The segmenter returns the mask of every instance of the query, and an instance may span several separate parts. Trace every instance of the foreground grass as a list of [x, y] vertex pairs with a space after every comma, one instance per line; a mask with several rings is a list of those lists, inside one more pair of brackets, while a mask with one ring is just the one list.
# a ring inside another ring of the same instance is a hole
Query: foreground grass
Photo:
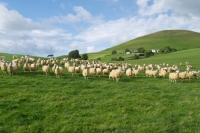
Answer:
[[108, 79], [108, 77], [91, 77], [85, 81], [81, 74], [73, 77], [65, 71], [63, 76], [61, 79], [57, 79], [53, 73], [47, 76], [43, 75], [41, 72], [33, 73], [23, 73], [21, 70], [17, 75], [11, 76], [0, 72], [0, 116], [0, 132], [16, 132], [20, 133], [25, 132], [93, 132], [140, 132], [189, 132], [194, 133], [200, 131], [200, 117], [199, 113], [200, 107], [200, 84], [198, 79], [193, 79], [190, 83], [186, 82], [174, 84], [170, 83], [167, 78], [146, 78], [142, 72], [137, 78], [133, 77], [130, 79], [124, 76], [119, 82], [116, 82]]

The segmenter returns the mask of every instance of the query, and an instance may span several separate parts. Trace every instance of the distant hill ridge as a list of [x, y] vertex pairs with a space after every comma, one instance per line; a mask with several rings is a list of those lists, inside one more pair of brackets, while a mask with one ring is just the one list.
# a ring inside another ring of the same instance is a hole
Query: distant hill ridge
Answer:
[[109, 55], [111, 54], [113, 50], [115, 50], [119, 53], [122, 53], [126, 50], [124, 49], [135, 50], [142, 47], [146, 50], [159, 49], [165, 48], [163, 47], [169, 46], [178, 50], [187, 49], [200, 48], [200, 33], [192, 31], [186, 30], [161, 30], [163, 31], [159, 31], [146, 35], [136, 38], [120, 44], [106, 49], [99, 52], [92, 53], [88, 53], [90, 59], [95, 59], [98, 57], [104, 57], [105, 55]]

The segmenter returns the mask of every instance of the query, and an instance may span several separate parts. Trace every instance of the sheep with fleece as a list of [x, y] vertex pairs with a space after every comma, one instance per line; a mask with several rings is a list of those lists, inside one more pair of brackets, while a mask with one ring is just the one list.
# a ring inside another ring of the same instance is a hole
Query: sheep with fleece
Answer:
[[50, 72], [50, 68], [49, 64], [47, 65], [42, 66], [42, 70], [47, 76]]
[[183, 72], [179, 72], [179, 78], [183, 83], [183, 81], [186, 77], [186, 73], [188, 72], [185, 71]]
[[32, 71], [31, 70], [30, 64], [26, 62], [25, 64], [24, 62], [23, 68], [24, 72], [28, 71]]
[[75, 66], [73, 65], [74, 66], [69, 66], [68, 68], [68, 72], [72, 74], [73, 77], [75, 73]]
[[171, 73], [169, 73], [169, 81], [175, 83], [176, 83], [176, 82], [179, 78], [179, 71]]
[[132, 78], [133, 73], [133, 69], [132, 68], [128, 68], [126, 71], [126, 76], [130, 78], [131, 76]]
[[199, 78], [200, 74], [200, 70], [196, 71], [193, 71], [193, 73], [194, 77]]
[[53, 73], [54, 72], [57, 65], [55, 63], [52, 68]]
[[98, 74], [99, 78], [102, 73], [102, 69], [103, 71], [102, 66], [101, 66], [97, 68], [96, 69], [96, 74], [97, 76]]
[[62, 76], [63, 71], [62, 67], [58, 66], [57, 65], [54, 72], [57, 78], [63, 77]]
[[5, 73], [7, 72], [7, 67], [8, 67], [5, 61], [3, 61], [2, 63], [1, 61], [1, 66], [0, 66], [2, 71]]
[[134, 68], [132, 72], [132, 76], [133, 74], [136, 78], [138, 76], [140, 72], [140, 68], [136, 69]]
[[194, 71], [190, 71], [186, 73], [186, 80], [187, 78], [190, 83], [190, 79], [193, 78], [194, 74]]
[[67, 60], [64, 64], [65, 69], [68, 69], [70, 66], [69, 62]]
[[163, 77], [165, 78], [167, 74], [167, 69], [162, 69], [160, 70], [159, 71], [158, 76]]
[[151, 70], [147, 69], [145, 71], [145, 75], [148, 77], [150, 77], [150, 74]]
[[8, 63], [10, 64], [7, 66], [7, 72], [10, 73], [8, 74], [12, 76], [13, 74], [13, 67], [12, 63]]
[[89, 68], [85, 68], [82, 72], [82, 76], [83, 75], [85, 79], [88, 79], [89, 75]]
[[102, 70], [103, 75], [109, 75], [110, 71], [110, 66], [108, 65], [109, 66], [105, 66], [107, 67]]
[[15, 53], [13, 56], [13, 59], [18, 59], [17, 55]]
[[36, 61], [35, 58], [32, 57], [28, 57], [24, 60], [26, 60], [26, 62], [30, 63], [34, 63]]
[[81, 72], [81, 70], [80, 66], [75, 66], [75, 74], [77, 74]]
[[156, 78], [158, 74], [159, 70], [158, 69], [156, 70], [150, 70], [149, 76], [154, 76], [154, 78]]
[[19, 67], [20, 69], [20, 63], [19, 65], [18, 61], [14, 63], [12, 63], [13, 71], [13, 73], [18, 73]]
[[114, 81], [115, 78], [117, 83], [122, 76], [124, 72], [123, 70], [119, 69], [115, 69], [111, 71], [109, 75], [109, 80], [111, 77]]
[[93, 68], [89, 68], [89, 74], [92, 76], [96, 75], [96, 67], [91, 67]]
[[38, 67], [35, 61], [34, 63], [33, 63], [29, 66], [31, 67], [31, 71], [32, 71], [36, 72], [38, 69]]

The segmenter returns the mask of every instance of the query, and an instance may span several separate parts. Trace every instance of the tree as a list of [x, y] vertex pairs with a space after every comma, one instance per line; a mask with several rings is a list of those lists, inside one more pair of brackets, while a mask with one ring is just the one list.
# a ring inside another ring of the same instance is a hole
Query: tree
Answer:
[[142, 47], [138, 48], [138, 50], [139, 53], [144, 53], [145, 51], [146, 50]]
[[53, 57], [55, 55], [51, 54], [46, 57]]
[[114, 50], [113, 49], [112, 54], [117, 54], [117, 52], [118, 51]]
[[83, 60], [87, 60], [88, 59], [88, 55], [86, 53], [81, 55], [83, 56], [81, 57]]
[[127, 52], [131, 52], [130, 49], [126, 48], [128, 49], [125, 49], [125, 54]]
[[73, 58], [74, 59], [80, 58], [79, 51], [78, 50], [74, 50], [70, 52], [69, 51], [68, 57], [69, 59]]

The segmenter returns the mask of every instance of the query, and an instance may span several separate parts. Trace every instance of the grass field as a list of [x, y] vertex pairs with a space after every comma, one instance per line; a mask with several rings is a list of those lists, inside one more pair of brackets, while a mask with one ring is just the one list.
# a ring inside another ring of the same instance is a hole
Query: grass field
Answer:
[[[129, 132], [142, 133], [173, 133], [177, 132], [194, 133], [200, 132], [200, 116], [199, 112], [200, 108], [200, 84], [199, 79], [193, 78], [190, 83], [186, 81], [175, 84], [168, 81], [168, 78], [160, 78], [146, 77], [142, 71], [138, 77], [129, 78], [124, 75], [118, 82], [110, 80], [106, 76], [96, 77], [90, 77], [86, 81], [81, 74], [72, 77], [65, 69], [62, 79], [55, 78], [54, 72], [47, 76], [42, 73], [40, 68], [38, 72], [24, 73], [21, 68], [18, 74], [11, 76], [0, 71], [0, 133], [7, 133], [14, 132], [18, 133], [31, 132], [41, 133], [76, 132], [93, 133], [101, 132], [108, 133], [112, 132], [125, 133]], [[127, 61], [133, 65], [138, 64], [146, 64], [151, 63], [155, 64], [164, 63], [175, 64], [184, 63], [179, 67], [183, 70], [185, 68], [184, 64], [187, 60], [192, 65], [194, 70], [200, 70], [200, 64], [199, 60], [200, 56], [200, 49], [196, 48], [168, 54], [159, 55], [144, 59]], [[11, 59], [11, 55], [7, 54], [0, 54], [0, 56], [6, 55], [6, 59]]]

